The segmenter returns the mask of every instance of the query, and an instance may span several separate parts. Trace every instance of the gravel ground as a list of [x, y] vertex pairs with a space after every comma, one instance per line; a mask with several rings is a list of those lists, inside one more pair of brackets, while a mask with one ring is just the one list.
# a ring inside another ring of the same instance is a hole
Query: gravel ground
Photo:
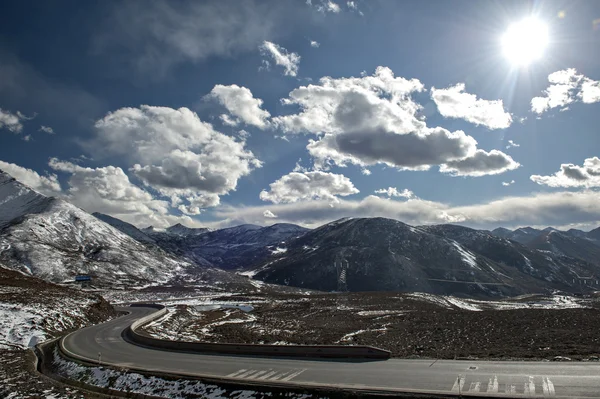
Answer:
[[[579, 360], [595, 361], [600, 355], [600, 336], [597, 331], [600, 320], [600, 301], [595, 298], [586, 298], [530, 296], [507, 301], [487, 302], [428, 296], [405, 295], [396, 293], [353, 293], [303, 296], [298, 295], [223, 297], [221, 303], [251, 303], [255, 309], [249, 313], [233, 308], [207, 310], [194, 306], [179, 305], [171, 308], [169, 315], [147, 327], [146, 332], [156, 337], [195, 341], [278, 344], [328, 344], [369, 345], [389, 350], [394, 357], [456, 358], [554, 360], [558, 356]], [[213, 300], [219, 304], [219, 297]]]

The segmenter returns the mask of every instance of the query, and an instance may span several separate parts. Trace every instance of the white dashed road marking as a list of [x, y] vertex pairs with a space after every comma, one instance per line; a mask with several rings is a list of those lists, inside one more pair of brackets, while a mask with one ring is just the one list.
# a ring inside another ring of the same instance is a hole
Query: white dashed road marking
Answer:
[[468, 392], [480, 392], [481, 382], [473, 382], [470, 384], [470, 388]]
[[459, 375], [455, 381], [453, 386], [452, 388], [452, 392], [462, 392], [465, 381], [465, 376], [463, 375]]
[[497, 376], [494, 376], [493, 381], [491, 377], [489, 380], [487, 389], [487, 393], [497, 393], [498, 391], [498, 381]]
[[524, 387], [524, 395], [532, 397], [535, 396], [535, 389], [534, 378], [533, 376], [529, 376], [527, 381], [525, 382]]
[[297, 371], [282, 379], [282, 381], [288, 381], [295, 377], [299, 375], [307, 369], [302, 369]]
[[237, 371], [226, 376], [227, 377], [235, 377], [239, 374], [243, 373], [247, 371], [247, 369], [241, 369]]
[[555, 396], [555, 391], [554, 386], [550, 379], [546, 377], [543, 377], [543, 393], [545, 397]]

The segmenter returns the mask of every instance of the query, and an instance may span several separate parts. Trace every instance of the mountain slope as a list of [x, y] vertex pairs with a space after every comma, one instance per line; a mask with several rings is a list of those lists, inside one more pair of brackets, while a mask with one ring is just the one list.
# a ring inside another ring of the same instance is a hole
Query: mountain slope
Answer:
[[290, 242], [269, 260], [255, 264], [255, 278], [268, 282], [330, 291], [337, 289], [342, 269], [334, 263], [348, 262], [346, 274], [347, 288], [351, 291], [383, 291], [388, 290], [417, 291], [441, 294], [459, 294], [481, 296], [515, 295], [528, 292], [538, 292], [545, 289], [571, 289], [570, 284], [576, 276], [574, 269], [581, 271], [594, 266], [573, 259], [558, 261], [516, 243], [496, 237], [489, 233], [461, 227], [445, 225], [441, 226], [413, 227], [394, 220], [381, 218], [357, 218], [337, 221], [313, 230]]
[[0, 180], [2, 187], [0, 194], [0, 214], [5, 215], [0, 233], [0, 261], [12, 268], [49, 281], [59, 282], [65, 280], [71, 280], [79, 273], [92, 274], [97, 284], [132, 284], [165, 282], [189, 268], [191, 265], [167, 254], [158, 248], [149, 248], [109, 225], [67, 202], [62, 200], [43, 196], [0, 171]]
[[108, 215], [97, 212], [91, 214], [97, 218], [110, 225], [114, 227], [123, 233], [131, 237], [140, 242], [145, 243], [149, 243], [156, 244], [155, 240], [151, 237], [143, 232], [133, 225]]
[[541, 234], [528, 244], [529, 247], [541, 250], [549, 251], [556, 254], [581, 259], [591, 263], [600, 264], [600, 246], [596, 241], [588, 239], [586, 236], [582, 237], [574, 236], [558, 231], [552, 231]]

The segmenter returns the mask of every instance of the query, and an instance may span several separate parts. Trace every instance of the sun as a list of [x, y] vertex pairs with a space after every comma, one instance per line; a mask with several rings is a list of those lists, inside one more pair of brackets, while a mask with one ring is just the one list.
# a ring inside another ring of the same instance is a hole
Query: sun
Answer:
[[509, 27], [502, 38], [502, 44], [504, 55], [514, 64], [520, 66], [526, 66], [542, 57], [549, 42], [548, 27], [541, 21], [533, 17], [529, 17], [511, 25]]

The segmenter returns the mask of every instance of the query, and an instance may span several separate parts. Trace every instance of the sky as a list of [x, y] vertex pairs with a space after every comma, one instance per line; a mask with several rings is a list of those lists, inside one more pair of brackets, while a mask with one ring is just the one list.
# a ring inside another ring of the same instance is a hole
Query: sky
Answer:
[[363, 0], [131, 1], [125, 2], [60, 0], [51, 2], [5, 1], [0, 18], [0, 169], [43, 194], [62, 198], [90, 212], [102, 212], [142, 227], [151, 225], [162, 228], [179, 222], [190, 227], [223, 227], [245, 223], [264, 225], [290, 223], [313, 227], [344, 217], [389, 217], [411, 224], [455, 223], [477, 228], [529, 226], [591, 229], [600, 226], [600, 130], [600, 1], [403, 1]]

